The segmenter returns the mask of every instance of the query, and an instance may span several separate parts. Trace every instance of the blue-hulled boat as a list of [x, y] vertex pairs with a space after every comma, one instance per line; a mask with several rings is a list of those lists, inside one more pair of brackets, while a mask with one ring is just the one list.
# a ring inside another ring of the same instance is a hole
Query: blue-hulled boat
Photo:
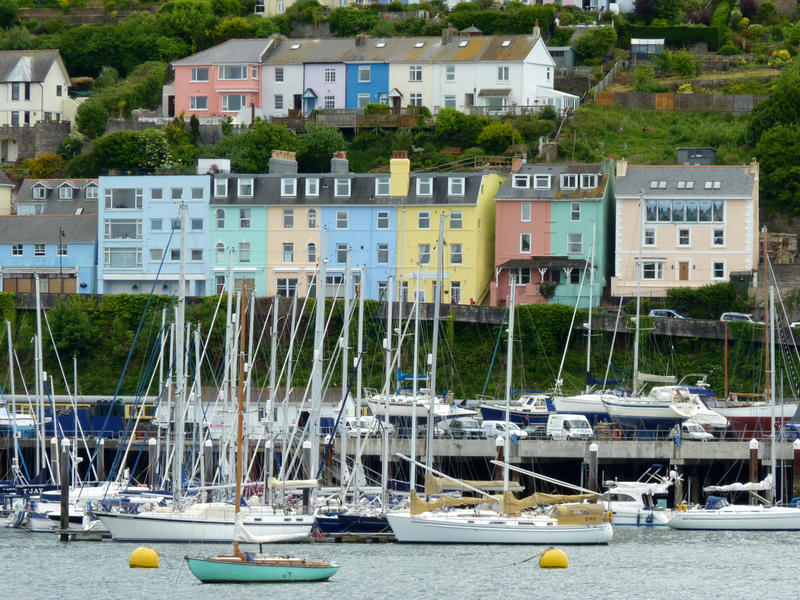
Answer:
[[203, 583], [276, 583], [325, 581], [335, 574], [341, 567], [333, 562], [309, 560], [288, 556], [270, 556], [244, 552], [237, 555], [210, 557], [206, 558], [185, 556], [190, 571]]

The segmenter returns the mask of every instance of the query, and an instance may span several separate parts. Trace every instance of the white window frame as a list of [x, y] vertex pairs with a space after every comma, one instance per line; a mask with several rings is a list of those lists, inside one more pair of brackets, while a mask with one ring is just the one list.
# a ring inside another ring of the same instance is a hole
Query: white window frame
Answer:
[[335, 197], [350, 197], [350, 192], [351, 180], [348, 178], [335, 178]]
[[455, 265], [459, 265], [463, 264], [463, 247], [461, 243], [450, 243], [450, 264]]
[[[209, 75], [210, 69], [207, 67], [197, 67], [191, 69], [190, 80], [192, 82], [209, 82]], [[205, 73], [205, 78], [197, 77], [204, 71]]]
[[309, 242], [306, 247], [307, 253], [307, 262], [311, 264], [316, 263], [317, 257], [317, 245], [313, 242]]
[[459, 230], [463, 229], [463, 211], [459, 210], [454, 210], [450, 212], [449, 219], [449, 226], [451, 230]]
[[226, 197], [228, 194], [228, 178], [214, 178], [214, 191], [215, 197]]
[[237, 178], [237, 195], [240, 197], [253, 197], [253, 186], [254, 178], [243, 178], [239, 177], [241, 178]]
[[41, 185], [37, 185], [32, 188], [32, 198], [36, 200], [42, 200], [46, 198], [47, 192], [46, 188]]
[[283, 110], [284, 108], [283, 95], [281, 94], [274, 94], [274, 110]]
[[385, 265], [389, 264], [389, 243], [378, 243], [377, 246], [377, 256], [376, 260], [378, 265]]
[[455, 65], [445, 65], [445, 81], [450, 82], [454, 82], [456, 79], [455, 71], [456, 67]]
[[578, 174], [562, 174], [561, 177], [561, 185], [560, 183], [562, 189], [578, 189]]
[[163, 250], [160, 248], [149, 248], [149, 262], [159, 263], [163, 260]]
[[425, 244], [418, 244], [418, 261], [420, 265], [426, 265], [430, 264], [431, 260], [431, 245], [427, 243]]
[[419, 92], [409, 94], [409, 106], [423, 106], [423, 94]]
[[509, 66], [498, 66], [497, 73], [497, 81], [509, 81], [510, 71]]
[[284, 81], [284, 67], [275, 67], [274, 70], [274, 82], [279, 83], [285, 82]]
[[525, 189], [530, 188], [530, 175], [525, 175], [516, 174], [512, 176], [512, 188]]
[[349, 229], [349, 211], [345, 210], [336, 211], [335, 220], [335, 226], [337, 230], [345, 230]]
[[448, 195], [464, 196], [465, 192], [465, 177], [448, 177]]
[[[713, 260], [711, 263], [711, 279], [717, 281], [724, 281], [726, 278], [727, 266], [725, 260]], [[722, 275], [717, 275], [717, 266], [721, 266], [722, 271]]]
[[285, 264], [292, 264], [294, 261], [294, 244], [291, 242], [282, 242], [282, 262]]
[[[247, 106], [247, 96], [244, 94], [223, 94], [222, 97], [222, 112], [238, 112]], [[229, 98], [233, 98], [238, 96], [239, 100], [239, 108], [233, 108], [230, 102]]]
[[454, 95], [445, 95], [444, 98], [444, 108], [455, 108], [457, 107], [456, 96]]
[[226, 259], [226, 250], [224, 242], [217, 242], [215, 246], [215, 259], [217, 263], [225, 263]]
[[219, 208], [215, 210], [216, 229], [225, 229], [225, 209]]
[[23, 244], [13, 244], [12, 247], [12, 256], [15, 257], [19, 257], [24, 256], [24, 248]]
[[371, 65], [358, 65], [358, 83], [371, 83]]
[[388, 230], [390, 227], [390, 212], [387, 210], [379, 210], [376, 215], [376, 228], [379, 230]]
[[391, 191], [391, 177], [376, 177], [375, 182], [375, 196], [389, 196]]
[[531, 220], [532, 202], [521, 202], [520, 206], [521, 210], [521, 217], [520, 215], [521, 222], [530, 222]]
[[64, 185], [58, 188], [58, 196], [59, 200], [72, 200], [74, 196], [74, 188], [68, 185]]
[[581, 212], [582, 208], [580, 202], [572, 202], [570, 208], [570, 222], [579, 222], [581, 219]]
[[[583, 232], [568, 232], [567, 235], [567, 255], [579, 254], [583, 253]], [[573, 236], [579, 236], [576, 238]]]
[[[677, 247], [688, 248], [692, 246], [692, 233], [690, 228], [677, 228], [676, 232], [677, 236], [676, 243]], [[686, 240], [684, 243], [681, 239], [682, 233], [686, 233]]]
[[316, 229], [317, 225], [317, 209], [313, 208], [307, 209], [307, 225], [308, 229], [313, 230], [311, 229]]
[[239, 208], [239, 223], [240, 229], [250, 229], [252, 224], [251, 215], [251, 208]]
[[418, 230], [429, 230], [431, 222], [431, 215], [430, 211], [418, 211]]
[[[657, 246], [657, 230], [654, 228], [645, 228], [643, 231], [642, 245], [645, 247], [653, 247]], [[648, 237], [652, 240], [649, 244], [648, 242]]]
[[150, 218], [150, 231], [163, 231], [163, 218]]
[[416, 192], [418, 196], [432, 196], [433, 192], [433, 177], [427, 176], [429, 177], [416, 177]]
[[294, 209], [290, 208], [283, 208], [283, 229], [294, 229]]
[[319, 197], [319, 178], [311, 177], [307, 177], [305, 180], [305, 195], [308, 197]]
[[218, 65], [218, 79], [222, 81], [230, 81], [247, 80], [249, 70], [247, 64], [241, 64], [237, 65]]
[[292, 197], [296, 196], [296, 178], [281, 178], [281, 196], [287, 196]]
[[[711, 235], [711, 246], [717, 248], [726, 247], [726, 233], [724, 228], [713, 228]], [[717, 233], [721, 233], [721, 242], [717, 243]]]
[[190, 96], [190, 110], [195, 111], [208, 111], [208, 96]]
[[[661, 260], [643, 259], [641, 266], [641, 280], [659, 281], [663, 281], [664, 277], [664, 261]], [[652, 276], [648, 276], [647, 270], [652, 270]]]
[[324, 98], [324, 109], [335, 109], [336, 99], [337, 98], [333, 95], [325, 95]]
[[251, 248], [249, 242], [240, 242], [238, 248], [238, 257], [240, 263], [247, 263], [251, 262]]
[[46, 256], [46, 244], [42, 243], [35, 243], [34, 246], [34, 254], [33, 252], [34, 257], [42, 257]]
[[583, 189], [594, 189], [598, 187], [598, 179], [599, 179], [597, 174], [580, 174], [580, 187]]
[[551, 186], [551, 175], [547, 175], [535, 174], [533, 177], [533, 189], [549, 189]]
[[422, 65], [409, 65], [409, 82], [422, 82]]
[[329, 83], [336, 83], [336, 71], [335, 67], [324, 67], [324, 82]]
[[338, 243], [336, 246], [336, 251], [337, 263], [341, 264], [345, 264], [347, 260], [347, 256], [348, 246], [346, 243]]

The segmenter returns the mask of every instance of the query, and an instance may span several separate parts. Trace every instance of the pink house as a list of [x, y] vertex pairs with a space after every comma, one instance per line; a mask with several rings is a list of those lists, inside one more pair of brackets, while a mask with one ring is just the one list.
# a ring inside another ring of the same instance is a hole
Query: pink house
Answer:
[[261, 96], [262, 63], [264, 55], [276, 41], [272, 39], [232, 39], [214, 47], [172, 63], [175, 70], [174, 114], [188, 116], [195, 115], [199, 117], [234, 116], [244, 108], [253, 106], [261, 108]]

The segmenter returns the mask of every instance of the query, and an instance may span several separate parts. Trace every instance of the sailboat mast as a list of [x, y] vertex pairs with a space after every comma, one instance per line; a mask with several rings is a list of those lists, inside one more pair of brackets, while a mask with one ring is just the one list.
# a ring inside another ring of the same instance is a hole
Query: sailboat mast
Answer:
[[186, 258], [186, 222], [187, 206], [182, 203], [180, 207], [181, 232], [180, 245], [180, 264], [178, 286], [178, 303], [176, 309], [175, 340], [176, 394], [175, 398], [174, 431], [173, 479], [173, 498], [176, 503], [180, 500], [182, 489], [183, 456], [185, 449], [185, 390], [184, 371], [185, 349], [184, 332], [185, 310]]
[[364, 349], [363, 345], [364, 327], [364, 292], [366, 271], [364, 266], [361, 266], [359, 280], [359, 305], [358, 328], [358, 355], [355, 359], [357, 364], [356, 379], [356, 417], [359, 421], [359, 434], [356, 438], [356, 447], [354, 463], [354, 467], [355, 477], [353, 477], [353, 496], [356, 502], [358, 498], [358, 487], [359, 471], [361, 452], [361, 445], [360, 424], [362, 405], [362, 390], [363, 376], [362, 369]]
[[[350, 312], [352, 283], [351, 258], [351, 248], [348, 244], [346, 252], [346, 260], [344, 282], [344, 302], [343, 329], [341, 337], [342, 386], [341, 407], [340, 415], [347, 417], [351, 415], [351, 410], [347, 407], [352, 404], [348, 402], [349, 356]], [[347, 449], [347, 430], [340, 422], [339, 429], [341, 439], [340, 450], [340, 480], [342, 497], [344, 503], [346, 493]]]
[[381, 470], [382, 508], [385, 513], [388, 503], [388, 488], [389, 436], [390, 387], [392, 368], [392, 339], [393, 319], [392, 314], [394, 291], [394, 279], [391, 275], [388, 279], [386, 328], [385, 349], [386, 353], [385, 364], [385, 376], [383, 393], [384, 403], [384, 423], [382, 439]]
[[37, 331], [35, 339], [35, 379], [37, 403], [37, 415], [39, 431], [38, 439], [36, 447], [37, 451], [37, 473], [40, 474], [44, 471], [46, 463], [46, 456], [44, 448], [45, 440], [44, 413], [44, 385], [43, 381], [44, 377], [43, 368], [42, 345], [41, 341], [42, 333], [40, 289], [40, 282], [38, 274], [34, 274], [35, 284], [36, 306], [36, 323]]
[[646, 208], [644, 198], [643, 192], [640, 192], [640, 201], [639, 206], [640, 212], [639, 245], [638, 258], [636, 267], [637, 275], [637, 289], [635, 319], [634, 357], [633, 368], [632, 392], [635, 396], [638, 390], [639, 380], [638, 372], [639, 366], [639, 340], [641, 305], [641, 281], [643, 266], [643, 255], [642, 242]]
[[770, 318], [769, 322], [770, 336], [771, 343], [769, 349], [770, 371], [771, 371], [769, 400], [770, 404], [770, 416], [771, 472], [773, 480], [773, 486], [770, 493], [770, 498], [771, 504], [775, 504], [777, 485], [777, 471], [776, 450], [775, 437], [776, 439], [775, 416], [776, 378], [775, 373], [776, 364], [775, 339], [775, 331], [776, 323], [774, 307], [775, 286], [771, 284], [769, 287], [769, 308]]
[[435, 425], [436, 389], [437, 358], [438, 342], [439, 316], [441, 301], [441, 288], [443, 276], [443, 262], [444, 230], [445, 217], [443, 213], [440, 217], [437, 258], [437, 273], [434, 288], [434, 308], [432, 337], [429, 409], [427, 422], [426, 473], [430, 473], [433, 466], [433, 436]]
[[586, 363], [586, 384], [585, 391], [588, 395], [590, 391], [589, 380], [589, 375], [591, 371], [590, 359], [591, 355], [592, 323], [593, 292], [594, 278], [595, 247], [596, 245], [596, 220], [593, 224], [593, 230], [592, 243], [590, 257], [587, 261], [587, 267], [590, 273], [589, 293], [588, 316], [587, 344]]
[[[247, 304], [247, 286], [243, 283], [242, 288], [240, 310], [237, 320], [240, 325], [239, 364], [239, 385], [237, 409], [237, 427], [235, 479], [235, 513], [237, 517], [241, 510], [242, 463], [243, 439], [243, 421], [245, 374], [245, 355], [246, 329], [244, 325], [244, 320]], [[234, 557], [239, 553], [239, 541], [234, 537], [233, 552]]]
[[[266, 425], [267, 431], [267, 440], [265, 445], [268, 449], [267, 464], [267, 482], [273, 477], [273, 468], [275, 451], [274, 444], [275, 443], [273, 425], [276, 402], [277, 350], [278, 320], [278, 316], [280, 301], [277, 292], [273, 298], [270, 361], [269, 383], [270, 389], [266, 413], [267, 421]], [[267, 499], [269, 504], [272, 505], [272, 491], [267, 484], [265, 490], [268, 496]]]
[[14, 441], [14, 453], [12, 475], [15, 480], [19, 462], [20, 448], [16, 428], [16, 403], [15, 384], [13, 352], [13, 347], [11, 333], [11, 324], [9, 320], [6, 320], [7, 339], [8, 345], [9, 373], [11, 398], [11, 413], [12, 433]]
[[311, 453], [309, 478], [317, 478], [319, 467], [320, 442], [319, 433], [320, 413], [323, 391], [323, 360], [324, 354], [323, 350], [325, 322], [326, 292], [326, 272], [327, 260], [326, 256], [327, 236], [327, 228], [321, 228], [321, 249], [316, 290], [316, 302], [315, 325], [311, 396], [312, 401], [309, 417], [309, 436], [311, 444]]
[[[508, 463], [508, 457], [510, 445], [510, 409], [513, 363], [513, 339], [514, 329], [516, 276], [510, 276], [510, 295], [509, 304], [510, 308], [508, 332], [507, 355], [506, 380], [505, 407], [504, 461]], [[509, 481], [509, 468], [503, 467], [503, 489], [504, 493], [508, 491]]]
[[770, 401], [770, 381], [771, 377], [769, 348], [770, 348], [770, 322], [771, 312], [769, 302], [769, 281], [768, 266], [767, 243], [767, 229], [765, 225], [762, 229], [763, 238], [763, 273], [764, 295], [765, 319], [765, 339], [764, 343], [765, 355], [765, 400]]
[[[413, 372], [412, 405], [412, 422], [411, 445], [411, 456], [416, 461], [417, 419], [417, 410], [418, 402], [417, 398], [418, 390], [419, 366], [418, 362], [419, 344], [419, 325], [420, 319], [419, 311], [420, 295], [419, 293], [420, 269], [418, 264], [416, 276], [416, 288], [414, 300], [414, 312], [415, 316], [414, 337]], [[416, 463], [409, 463], [410, 475], [409, 484], [412, 491], [416, 489]]]

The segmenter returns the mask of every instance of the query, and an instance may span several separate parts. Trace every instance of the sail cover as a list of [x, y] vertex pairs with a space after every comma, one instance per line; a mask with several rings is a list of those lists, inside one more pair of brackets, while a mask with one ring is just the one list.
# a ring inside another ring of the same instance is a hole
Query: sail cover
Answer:
[[271, 476], [268, 481], [268, 486], [270, 489], [293, 488], [310, 488], [315, 487], [319, 484], [316, 479], [304, 480], [280, 480]]
[[303, 541], [308, 539], [308, 535], [295, 533], [291, 534], [283, 534], [262, 536], [256, 535], [247, 529], [242, 521], [240, 514], [237, 517], [234, 524], [234, 538], [237, 542], [258, 544], [269, 543], [277, 543], [297, 541]]
[[[425, 480], [425, 488], [426, 494], [431, 495], [441, 494], [445, 490], [468, 490], [472, 488], [488, 491], [502, 491], [504, 487], [503, 480], [466, 480], [456, 481], [431, 475], [426, 475]], [[522, 491], [524, 488], [519, 484], [515, 482], [509, 482], [509, 489], [515, 491]]]
[[678, 379], [674, 376], [665, 376], [638, 372], [638, 377], [639, 381], [644, 382], [660, 383], [669, 384], [674, 384]]
[[708, 486], [703, 488], [705, 492], [732, 492], [755, 491], [760, 491], [772, 489], [774, 485], [772, 475], [768, 474], [761, 482], [754, 482], [742, 483], [738, 482], [731, 484], [719, 486]]

